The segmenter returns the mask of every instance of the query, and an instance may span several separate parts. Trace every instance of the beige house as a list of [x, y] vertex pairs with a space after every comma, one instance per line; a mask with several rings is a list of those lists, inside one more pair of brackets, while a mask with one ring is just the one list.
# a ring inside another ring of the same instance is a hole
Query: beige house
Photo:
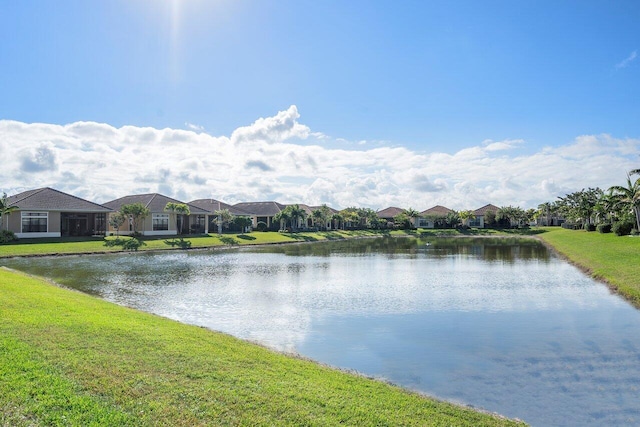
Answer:
[[106, 230], [106, 218], [112, 209], [54, 189], [46, 187], [27, 191], [8, 197], [7, 205], [18, 209], [3, 218], [3, 228], [13, 232], [19, 238], [43, 238], [79, 236], [104, 235]]
[[425, 228], [432, 229], [436, 227], [436, 223], [439, 218], [446, 218], [448, 214], [453, 213], [453, 210], [440, 205], [436, 205], [436, 206], [421, 212], [419, 216], [415, 220], [415, 224], [416, 228]]
[[[149, 194], [130, 195], [104, 203], [104, 205], [112, 211], [110, 215], [117, 213], [124, 205], [139, 203], [149, 209], [150, 215], [143, 222], [136, 231], [146, 236], [163, 235], [192, 234], [205, 233], [207, 211], [190, 204], [156, 193]], [[134, 232], [132, 218], [127, 218], [122, 226], [117, 230], [107, 223], [109, 233], [128, 235]], [[190, 210], [190, 215], [186, 216], [167, 211], [165, 206], [170, 203], [186, 204]]]
[[287, 206], [273, 201], [268, 201], [266, 202], [244, 202], [233, 205], [233, 208], [249, 213], [253, 221], [252, 227], [255, 229], [259, 229], [264, 228], [270, 230], [278, 230], [280, 225], [278, 221], [274, 221], [274, 217]]
[[485, 228], [485, 217], [488, 211], [492, 211], [495, 215], [499, 209], [496, 205], [488, 204], [484, 206], [475, 210], [474, 212], [475, 218], [469, 222], [469, 226], [475, 228]]
[[406, 210], [398, 207], [389, 207], [378, 211], [377, 210], [376, 214], [380, 220], [385, 221], [392, 224], [394, 223], [394, 218]]
[[205, 227], [203, 231], [205, 233], [214, 232], [218, 232], [217, 216], [215, 212], [221, 210], [228, 210], [230, 214], [236, 217], [244, 216], [252, 219], [252, 224], [256, 224], [257, 222], [254, 214], [243, 210], [235, 206], [233, 206], [215, 199], [209, 198], [211, 199], [199, 199], [188, 202], [190, 206], [194, 206], [205, 211], [206, 215]]

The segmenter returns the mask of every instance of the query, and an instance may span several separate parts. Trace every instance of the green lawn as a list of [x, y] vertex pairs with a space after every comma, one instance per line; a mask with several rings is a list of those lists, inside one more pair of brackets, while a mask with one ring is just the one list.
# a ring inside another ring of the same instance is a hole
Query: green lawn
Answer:
[[[244, 235], [236, 234], [184, 236], [184, 241], [189, 242], [191, 248], [219, 247], [224, 246], [246, 245], [305, 242], [328, 240], [335, 240], [362, 237], [373, 237], [390, 234], [399, 235], [405, 234], [401, 231], [387, 232], [371, 230], [358, 230], [348, 231], [337, 230], [324, 232], [289, 233], [267, 232], [252, 232]], [[103, 238], [84, 238], [24, 239], [10, 244], [0, 245], [0, 257], [92, 253], [121, 251], [120, 247], [105, 247]], [[158, 250], [177, 249], [179, 246], [172, 246], [166, 243], [176, 239], [175, 237], [147, 237], [142, 239], [147, 246], [141, 246], [140, 250]]]
[[118, 306], [80, 293], [59, 288], [34, 278], [0, 268], [0, 425], [22, 426], [43, 425], [185, 425], [318, 425], [396, 426], [400, 425], [475, 426], [516, 425], [515, 422], [429, 399], [380, 382], [341, 372], [307, 361], [285, 356], [222, 334]]
[[612, 233], [602, 234], [603, 233], [563, 229], [558, 227], [546, 227], [544, 233], [538, 235], [541, 239], [551, 245], [561, 254], [577, 265], [589, 272], [593, 277], [604, 280], [614, 289], [635, 305], [640, 307], [640, 237], [618, 236]]

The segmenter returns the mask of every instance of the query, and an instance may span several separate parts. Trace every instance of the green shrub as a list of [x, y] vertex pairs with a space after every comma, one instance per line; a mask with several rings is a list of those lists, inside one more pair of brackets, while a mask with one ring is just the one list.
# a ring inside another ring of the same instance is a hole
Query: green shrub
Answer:
[[0, 244], [4, 244], [12, 242], [19, 240], [18, 239], [15, 234], [11, 231], [7, 230], [4, 230], [0, 231]]
[[257, 230], [262, 232], [267, 231], [268, 227], [266, 223], [261, 221], [257, 223]]
[[625, 236], [630, 234], [632, 229], [633, 229], [633, 225], [632, 223], [619, 221], [620, 222], [615, 222], [612, 227], [612, 230], [616, 235], [621, 236]]
[[598, 232], [603, 233], [611, 233], [612, 229], [612, 225], [609, 223], [602, 223], [597, 226], [597, 228]]
[[589, 232], [595, 231], [596, 229], [596, 228], [595, 224], [589, 223], [584, 225], [584, 229]]

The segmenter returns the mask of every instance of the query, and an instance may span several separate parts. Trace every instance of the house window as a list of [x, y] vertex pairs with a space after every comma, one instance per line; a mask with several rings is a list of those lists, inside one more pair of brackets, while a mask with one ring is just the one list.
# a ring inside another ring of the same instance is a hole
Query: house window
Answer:
[[46, 233], [48, 230], [48, 213], [44, 212], [24, 212], [21, 214], [22, 226], [22, 233]]
[[152, 226], [153, 231], [165, 231], [169, 229], [169, 214], [152, 214]]
[[95, 228], [94, 232], [97, 234], [104, 234], [106, 229], [106, 214], [104, 213], [99, 213], [95, 215]]

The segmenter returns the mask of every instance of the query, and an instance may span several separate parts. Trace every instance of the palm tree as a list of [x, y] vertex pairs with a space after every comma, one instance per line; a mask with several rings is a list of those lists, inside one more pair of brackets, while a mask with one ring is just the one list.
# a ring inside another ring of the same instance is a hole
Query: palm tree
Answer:
[[172, 212], [176, 214], [176, 226], [177, 234], [182, 234], [182, 229], [183, 229], [182, 225], [184, 224], [184, 216], [190, 215], [190, 209], [188, 205], [180, 203], [168, 202], [165, 207], [165, 211]]
[[286, 228], [286, 222], [290, 220], [290, 216], [289, 211], [286, 207], [285, 209], [277, 213], [274, 217], [274, 221], [279, 222], [280, 222], [280, 230], [282, 230]]
[[[4, 221], [4, 217], [9, 215], [13, 212], [19, 209], [18, 208], [17, 206], [9, 206], [8, 198], [6, 193], [3, 193], [3, 197], [0, 200], [0, 230], [2, 230]], [[8, 221], [7, 223], [7, 230], [8, 228]]]
[[292, 229], [295, 230], [298, 228], [300, 221], [305, 219], [307, 215], [306, 211], [297, 204], [293, 205], [290, 205], [285, 208], [285, 210], [289, 209], [289, 214], [291, 219], [292, 225]]
[[510, 206], [500, 207], [496, 213], [496, 217], [499, 221], [503, 221], [508, 222], [510, 228], [515, 224], [519, 226], [525, 217], [525, 213], [522, 208]]
[[609, 189], [612, 193], [615, 200], [615, 206], [620, 209], [630, 211], [635, 215], [637, 229], [640, 230], [640, 177], [633, 183], [631, 179], [631, 174], [627, 174], [627, 187], [619, 186], [614, 186]]
[[312, 212], [312, 217], [315, 225], [316, 221], [321, 224], [323, 229], [327, 230], [327, 224], [331, 216], [331, 210], [324, 204], [319, 208]]
[[475, 215], [473, 211], [469, 210], [463, 210], [458, 213], [459, 218], [463, 223], [464, 226], [469, 226], [469, 222], [470, 220], [475, 218]]
[[344, 217], [339, 213], [335, 213], [331, 216], [331, 220], [333, 224], [333, 226], [331, 227], [338, 229], [344, 224]]
[[551, 221], [551, 213], [552, 205], [549, 201], [544, 203], [538, 205], [539, 215], [544, 215], [546, 219], [545, 226], [549, 226]]
[[414, 209], [410, 207], [404, 211], [404, 214], [408, 217], [410, 221], [410, 224], [414, 229], [416, 225], [416, 218], [419, 217], [420, 213]]

